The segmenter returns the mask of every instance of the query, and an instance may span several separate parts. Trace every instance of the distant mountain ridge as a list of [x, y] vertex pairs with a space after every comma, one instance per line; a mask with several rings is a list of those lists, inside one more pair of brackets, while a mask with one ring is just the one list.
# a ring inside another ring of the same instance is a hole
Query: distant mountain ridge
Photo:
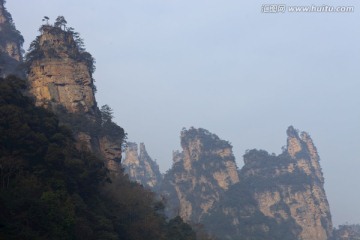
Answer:
[[[221, 233], [227, 234], [229, 239], [237, 239], [238, 234], [246, 239], [251, 239], [251, 236], [257, 236], [269, 239], [317, 239], [322, 240], [330, 239], [332, 235], [332, 222], [330, 210], [324, 188], [324, 181], [319, 162], [319, 158], [316, 148], [308, 134], [304, 132], [300, 135], [293, 127], [289, 127], [287, 131], [288, 138], [286, 150], [278, 156], [269, 154], [262, 150], [250, 150], [244, 156], [244, 167], [239, 171], [240, 182], [231, 189], [218, 204], [206, 220], [212, 230], [218, 225], [220, 218], [226, 230]], [[250, 226], [246, 226], [246, 221], [253, 222], [257, 232], [252, 231]]]
[[[183, 130], [180, 135], [182, 150], [173, 152], [173, 166], [165, 175], [157, 192], [166, 199], [167, 206], [166, 211], [169, 218], [179, 215], [187, 222], [204, 224], [205, 228], [221, 239], [283, 239], [326, 240], [331, 238], [333, 229], [330, 210], [324, 188], [324, 180], [316, 147], [309, 135], [305, 132], [300, 133], [291, 126], [287, 130], [287, 148], [278, 156], [269, 154], [263, 150], [249, 150], [244, 156], [244, 166], [238, 171], [232, 151], [232, 146], [226, 141], [222, 140], [216, 135], [204, 129], [198, 129], [192, 128]], [[132, 171], [132, 175], [137, 175], [134, 168], [126, 171]], [[146, 175], [142, 169], [141, 175]]]

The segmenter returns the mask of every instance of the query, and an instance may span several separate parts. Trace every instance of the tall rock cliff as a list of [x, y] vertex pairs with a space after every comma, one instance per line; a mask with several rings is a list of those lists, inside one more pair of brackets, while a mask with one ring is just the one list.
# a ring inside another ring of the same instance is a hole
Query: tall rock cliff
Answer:
[[135, 181], [157, 192], [158, 187], [162, 180], [162, 176], [160, 172], [158, 164], [149, 156], [146, 150], [144, 143], [140, 143], [140, 151], [138, 151], [138, 146], [136, 143], [132, 143], [128, 142], [125, 154], [126, 154], [124, 160], [122, 161], [122, 165], [132, 181]]
[[173, 166], [166, 174], [163, 181], [161, 192], [168, 201], [168, 206], [172, 206], [168, 210], [169, 216], [180, 215], [186, 222], [193, 222], [197, 223], [201, 221], [203, 216], [210, 211], [214, 204], [220, 197], [232, 185], [239, 182], [239, 178], [235, 161], [232, 151], [232, 146], [226, 141], [222, 140], [217, 136], [204, 129], [189, 128], [191, 129], [181, 131], [181, 144], [183, 152], [173, 152]]
[[89, 68], [88, 59], [89, 54], [81, 51], [78, 45], [74, 39], [74, 33], [71, 31], [65, 31], [59, 27], [44, 25], [40, 28], [41, 34], [32, 44], [35, 50], [27, 56], [31, 59], [31, 64], [29, 69], [28, 78], [30, 85], [30, 91], [36, 98], [36, 105], [41, 106], [61, 105], [68, 111], [72, 113], [79, 112], [87, 114], [94, 115], [96, 111], [97, 107], [94, 95], [94, 86], [91, 72]]
[[[299, 135], [293, 127], [289, 127], [287, 131], [287, 149], [278, 156], [269, 154], [262, 150], [250, 150], [244, 156], [244, 166], [240, 172], [240, 182], [221, 199], [215, 210], [207, 218], [208, 227], [220, 227], [219, 234], [228, 234], [229, 239], [238, 239], [237, 237], [242, 235], [244, 239], [250, 239], [257, 234], [260, 239], [277, 239], [326, 240], [332, 236], [332, 221], [329, 206], [324, 189], [324, 179], [320, 166], [318, 153], [309, 135], [304, 132]], [[218, 223], [221, 218], [222, 228]]]
[[97, 106], [95, 95], [95, 88], [92, 74], [94, 70], [94, 60], [90, 53], [86, 52], [84, 48], [83, 41], [75, 31], [71, 28], [66, 27], [66, 20], [60, 16], [53, 25], [48, 24], [41, 26], [40, 30], [41, 34], [32, 42], [29, 51], [26, 55], [26, 64], [28, 68], [28, 73], [29, 93], [34, 97], [36, 105], [53, 110], [59, 117], [63, 124], [70, 126], [75, 133], [79, 148], [85, 148], [100, 155], [104, 158], [107, 167], [111, 172], [116, 174], [121, 172], [120, 164], [122, 152], [122, 146], [125, 135], [123, 129], [112, 122], [112, 110], [106, 105], [100, 110]]
[[20, 77], [24, 77], [24, 74], [21, 68], [22, 58], [22, 45], [24, 40], [20, 33], [16, 28], [11, 16], [11, 14], [7, 10], [4, 5], [4, 0], [0, 0], [0, 77], [5, 77], [12, 74]]

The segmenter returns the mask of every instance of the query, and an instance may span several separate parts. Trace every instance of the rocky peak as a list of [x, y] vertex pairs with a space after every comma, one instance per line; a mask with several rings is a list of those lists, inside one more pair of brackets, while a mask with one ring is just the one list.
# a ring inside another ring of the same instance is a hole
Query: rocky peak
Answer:
[[41, 34], [38, 41], [45, 58], [52, 58], [56, 57], [61, 58], [68, 58], [75, 59], [81, 55], [78, 47], [75, 41], [73, 31], [66, 31], [59, 27], [55, 27], [50, 25], [44, 25], [40, 28]]
[[287, 130], [288, 139], [287, 140], [287, 152], [292, 158], [297, 160], [297, 165], [308, 175], [313, 174], [314, 178], [315, 176], [323, 185], [324, 181], [323, 175], [320, 164], [320, 159], [315, 146], [309, 134], [305, 132], [300, 133], [291, 126]]
[[[249, 221], [256, 223], [253, 228], [259, 227], [259, 232], [268, 237], [259, 239], [281, 239], [328, 240], [332, 234], [332, 223], [330, 211], [324, 188], [323, 178], [316, 149], [309, 135], [305, 132], [300, 134], [292, 126], [287, 129], [287, 148], [281, 155], [270, 154], [263, 150], [249, 150], [244, 156], [244, 165], [240, 172], [240, 182], [217, 203], [221, 210], [217, 209], [212, 215], [221, 216], [226, 226], [233, 226], [226, 232], [232, 232], [233, 236], [240, 233], [257, 234], [243, 224]], [[280, 237], [278, 231], [273, 232], [274, 224], [286, 231]], [[212, 219], [210, 214], [210, 227], [215, 227], [219, 219]]]
[[125, 171], [129, 176], [130, 179], [139, 183], [146, 187], [156, 191], [158, 187], [162, 180], [162, 176], [160, 172], [158, 164], [150, 157], [146, 150], [144, 143], [140, 143], [140, 152], [138, 152], [138, 146], [136, 143], [132, 143], [128, 142], [125, 154], [126, 155], [124, 160], [121, 165], [124, 167]]
[[188, 130], [184, 129], [181, 133], [181, 140], [182, 152], [177, 151], [173, 153], [173, 167], [166, 173], [163, 183], [162, 192], [169, 201], [169, 205], [174, 207], [168, 211], [170, 216], [179, 214], [185, 221], [192, 222], [200, 222], [203, 215], [209, 212], [215, 202], [219, 200], [220, 195], [228, 189], [232, 185], [239, 181], [235, 159], [232, 152], [232, 146], [226, 141], [222, 140], [217, 136], [204, 129], [191, 128]]
[[71, 30], [64, 30], [60, 27], [49, 25], [43, 25], [40, 29], [41, 35], [36, 38], [31, 45], [29, 53], [27, 54], [28, 76], [30, 87], [30, 93], [35, 97], [37, 106], [51, 107], [53, 108], [59, 106], [63, 107], [68, 111], [72, 113], [84, 113], [90, 115], [96, 115], [97, 106], [94, 95], [94, 91], [95, 87], [93, 83], [92, 73], [94, 68], [93, 66], [94, 60], [91, 55], [83, 50], [79, 39], [74, 38], [76, 34]]
[[22, 45], [24, 40], [20, 33], [16, 28], [11, 15], [4, 6], [5, 2], [4, 0], [0, 1], [0, 77], [5, 77], [12, 74], [23, 78], [24, 74], [20, 66], [22, 62]]
[[188, 130], [183, 130], [181, 133], [181, 145], [183, 149], [183, 166], [185, 170], [190, 171], [197, 167], [202, 163], [202, 170], [207, 170], [209, 166], [214, 172], [214, 177], [221, 188], [227, 190], [229, 186], [239, 181], [235, 159], [232, 152], [232, 147], [229, 142], [222, 140], [216, 135], [211, 133], [207, 130], [200, 128], [199, 129], [191, 128]]
[[28, 78], [29, 92], [35, 99], [36, 105], [53, 110], [59, 117], [62, 123], [72, 128], [76, 139], [78, 148], [84, 148], [103, 157], [105, 164], [112, 175], [117, 175], [122, 173], [120, 166], [122, 155], [122, 146], [125, 135], [124, 130], [112, 121], [112, 111], [110, 107], [106, 105], [100, 110], [97, 106], [95, 98], [95, 88], [92, 76], [94, 69], [94, 60], [90, 53], [86, 52], [82, 40], [74, 30], [65, 26], [66, 22], [63, 16], [59, 16], [53, 25], [47, 24], [40, 27], [41, 34], [31, 43], [29, 51], [26, 56], [25, 62], [28, 69]]

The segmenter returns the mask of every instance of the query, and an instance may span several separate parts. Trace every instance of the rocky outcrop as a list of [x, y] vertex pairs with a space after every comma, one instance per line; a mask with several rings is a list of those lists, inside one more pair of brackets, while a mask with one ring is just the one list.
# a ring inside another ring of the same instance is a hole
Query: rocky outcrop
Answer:
[[74, 39], [73, 33], [68, 31], [64, 31], [60, 28], [47, 25], [43, 25], [41, 29], [42, 34], [32, 44], [38, 45], [36, 50], [32, 53], [32, 57], [28, 75], [28, 79], [30, 84], [30, 93], [36, 97], [36, 105], [48, 107], [56, 105], [60, 105], [70, 112], [73, 113], [79, 112], [94, 115], [97, 107], [94, 95], [94, 86], [92, 77], [87, 63], [83, 57], [84, 53], [80, 52], [78, 47]]
[[[230, 234], [229, 239], [238, 239], [234, 237], [243, 234], [244, 239], [253, 239], [245, 237], [257, 236], [261, 239], [279, 239], [328, 240], [332, 235], [332, 221], [329, 206], [324, 189], [324, 179], [320, 166], [318, 153], [309, 135], [305, 132], [300, 135], [292, 126], [287, 129], [287, 149], [280, 155], [271, 155], [262, 150], [250, 150], [244, 156], [244, 166], [240, 172], [240, 182], [220, 200], [215, 209], [207, 219], [209, 228], [217, 226], [219, 219], [225, 224], [226, 228], [217, 232], [224, 234]], [[279, 229], [274, 232], [274, 225]], [[250, 226], [246, 224], [250, 222], [254, 224]], [[257, 232], [252, 231], [255, 226]]]
[[334, 235], [332, 239], [333, 240], [359, 240], [360, 238], [360, 225], [341, 225], [336, 229], [334, 231]]
[[26, 56], [26, 63], [28, 67], [28, 77], [29, 93], [35, 100], [36, 105], [53, 110], [59, 117], [62, 123], [71, 127], [75, 135], [78, 148], [84, 148], [97, 154], [103, 157], [105, 164], [112, 174], [121, 174], [121, 169], [122, 145], [124, 140], [125, 134], [123, 129], [112, 122], [112, 115], [111, 109], [107, 106], [100, 111], [97, 106], [95, 95], [95, 87], [93, 81], [92, 75], [94, 68], [94, 60], [90, 54], [85, 51], [82, 41], [72, 29], [63, 27], [59, 24], [55, 23], [55, 25], [44, 25], [40, 28], [41, 34], [32, 43], [29, 51]]
[[18, 76], [22, 78], [25, 77], [24, 73], [21, 68], [22, 58], [22, 45], [24, 40], [20, 33], [16, 28], [10, 13], [6, 9], [4, 5], [4, 0], [0, 0], [0, 77], [5, 77], [12, 74]]
[[173, 216], [179, 214], [186, 222], [200, 222], [203, 216], [210, 211], [214, 204], [229, 187], [239, 181], [236, 163], [232, 151], [232, 146], [226, 141], [222, 140], [217, 136], [204, 129], [189, 128], [191, 129], [181, 131], [181, 144], [183, 152], [173, 152], [173, 166], [165, 175], [162, 187], [161, 192], [167, 200], [170, 207], [167, 211], [169, 216]]
[[110, 137], [111, 136], [104, 136], [99, 139], [99, 143], [100, 151], [105, 159], [106, 165], [108, 169], [112, 172], [120, 172], [120, 165], [122, 157], [122, 139], [120, 138], [115, 139]]
[[138, 146], [136, 143], [132, 143], [128, 142], [126, 150], [125, 155], [124, 161], [123, 159], [122, 166], [124, 167], [125, 171], [129, 176], [130, 180], [135, 181], [152, 190], [157, 191], [158, 187], [162, 180], [162, 176], [160, 172], [158, 164], [149, 156], [146, 150], [144, 143], [140, 143], [140, 150], [138, 153]]

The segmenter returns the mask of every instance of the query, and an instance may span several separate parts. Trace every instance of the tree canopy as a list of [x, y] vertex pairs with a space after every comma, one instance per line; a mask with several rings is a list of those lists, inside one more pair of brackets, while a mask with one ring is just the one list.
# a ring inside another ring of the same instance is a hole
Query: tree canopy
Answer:
[[31, 99], [23, 96], [22, 92], [26, 86], [25, 82], [12, 76], [5, 79], [0, 79], [0, 230], [0, 239], [34, 239], [38, 240], [47, 239], [74, 239], [105, 240], [109, 239], [134, 240], [146, 239], [151, 240], [195, 240], [193, 229], [179, 218], [167, 222], [162, 212], [163, 206], [162, 202], [157, 201], [153, 193], [144, 189], [141, 185], [129, 181], [126, 175], [121, 174], [110, 181], [108, 173], [103, 161], [91, 153], [76, 148], [72, 132], [67, 128], [60, 125], [57, 117], [52, 113], [44, 109], [34, 106]]
[[[41, 35], [36, 37], [34, 41], [32, 41], [28, 50], [25, 56], [25, 62], [28, 67], [35, 61], [43, 58], [48, 56], [55, 57], [59, 57], [59, 52], [66, 52], [69, 57], [77, 61], [83, 62], [87, 65], [90, 75], [92, 76], [96, 69], [94, 57], [88, 52], [86, 50], [84, 42], [79, 33], [75, 31], [73, 27], [67, 27], [67, 22], [64, 16], [58, 16], [55, 21], [53, 25], [49, 23], [49, 17], [44, 16], [43, 21], [46, 21], [46, 24], [42, 25], [39, 30], [43, 34], [45, 31], [49, 33], [54, 35], [63, 36], [63, 45], [61, 46], [48, 44], [50, 42], [44, 41], [41, 45], [40, 42]], [[68, 41], [70, 38], [70, 42]]]

